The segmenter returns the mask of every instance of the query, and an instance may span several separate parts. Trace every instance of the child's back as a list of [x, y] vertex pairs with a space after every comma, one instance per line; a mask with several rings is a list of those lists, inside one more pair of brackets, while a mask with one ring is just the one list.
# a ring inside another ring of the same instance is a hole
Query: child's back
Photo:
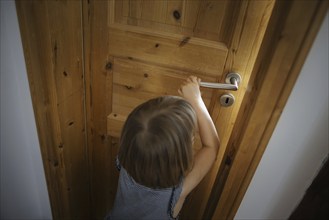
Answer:
[[175, 187], [160, 189], [153, 189], [139, 184], [129, 175], [125, 169], [121, 167], [120, 172], [119, 183], [117, 192], [116, 197], [115, 204], [111, 212], [111, 219], [148, 219], [152, 220], [157, 219], [168, 219], [172, 218], [173, 214], [174, 207], [178, 200], [180, 196], [182, 189], [182, 183]]

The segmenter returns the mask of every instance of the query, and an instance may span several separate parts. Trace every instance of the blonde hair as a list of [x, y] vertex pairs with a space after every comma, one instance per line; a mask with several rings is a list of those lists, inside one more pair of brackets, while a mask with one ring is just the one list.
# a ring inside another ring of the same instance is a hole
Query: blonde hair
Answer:
[[187, 101], [182, 98], [174, 96], [164, 96], [158, 98], [152, 99], [140, 105], [133, 110], [128, 117], [123, 128], [120, 141], [120, 145], [118, 157], [121, 164], [133, 178], [137, 182], [142, 185], [152, 188], [163, 188], [172, 187], [178, 184], [183, 176], [191, 169], [193, 161], [192, 145], [196, 122], [196, 115], [193, 108]]

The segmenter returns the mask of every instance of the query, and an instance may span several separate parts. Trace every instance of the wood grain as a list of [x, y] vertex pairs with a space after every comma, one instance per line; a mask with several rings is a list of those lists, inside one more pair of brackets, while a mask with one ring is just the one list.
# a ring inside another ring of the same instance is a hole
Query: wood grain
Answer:
[[85, 58], [86, 92], [86, 116], [88, 147], [88, 157], [90, 165], [90, 174], [91, 192], [90, 196], [92, 203], [91, 209], [93, 219], [103, 219], [107, 212], [112, 206], [116, 190], [112, 185], [116, 185], [117, 179], [112, 179], [114, 170], [112, 170], [114, 165], [112, 145], [112, 139], [107, 134], [106, 119], [112, 108], [112, 95], [106, 92], [106, 88], [110, 89], [112, 84], [112, 70], [111, 65], [113, 58], [107, 54], [109, 43], [107, 29], [103, 27], [107, 27], [107, 1], [83, 1], [84, 37]]
[[157, 31], [173, 33], [220, 42], [224, 40], [226, 32], [222, 31], [223, 26], [228, 29], [231, 28], [226, 24], [232, 22], [236, 19], [230, 15], [236, 7], [236, 1], [229, 1], [225, 0], [217, 1], [210, 0], [204, 1], [199, 0], [187, 1], [183, 0], [157, 1], [125, 0], [111, 0], [110, 12], [109, 13], [114, 15], [113, 21], [118, 24], [148, 28]]
[[111, 46], [109, 53], [114, 56], [124, 58], [132, 58], [155, 64], [169, 67], [181, 70], [189, 71], [216, 76], [222, 72], [227, 54], [227, 49], [219, 44], [212, 44], [208, 46], [206, 42], [187, 39], [188, 42], [182, 43], [185, 38], [174, 38], [155, 36], [152, 34], [137, 33], [134, 28], [123, 31], [116, 29], [109, 29], [109, 42]]
[[81, 2], [51, 1], [17, 1], [16, 3], [28, 75], [41, 150], [50, 200], [54, 219], [88, 219], [90, 215], [88, 168], [86, 158], [86, 145], [85, 140], [83, 96], [84, 92], [83, 83], [83, 69], [81, 17]]

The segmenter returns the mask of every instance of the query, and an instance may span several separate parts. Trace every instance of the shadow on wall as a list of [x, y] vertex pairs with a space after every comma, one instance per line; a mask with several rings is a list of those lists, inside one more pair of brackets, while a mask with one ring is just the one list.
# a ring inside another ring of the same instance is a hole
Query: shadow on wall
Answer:
[[[301, 152], [295, 152], [298, 156], [294, 158], [294, 161], [292, 161], [292, 166], [287, 169], [288, 171], [282, 179], [285, 182], [281, 183], [284, 186], [280, 192], [279, 190], [279, 195], [276, 195], [276, 204], [273, 204], [273, 207], [269, 216], [274, 216], [278, 213], [282, 212], [283, 207], [282, 206], [282, 201], [289, 195], [295, 194], [299, 193], [301, 189], [296, 187], [296, 182], [305, 182], [305, 169], [301, 167], [301, 164], [314, 164], [314, 157], [309, 155], [313, 153], [309, 149], [301, 149]], [[313, 129], [309, 135], [309, 136], [313, 138], [305, 138], [308, 142], [304, 143], [304, 146], [311, 146], [311, 148], [314, 146], [320, 146], [323, 139], [318, 131], [322, 129], [328, 125], [328, 121], [323, 119], [327, 117], [328, 119], [327, 113], [323, 111], [323, 114], [317, 115], [317, 120], [314, 124]], [[288, 213], [296, 207], [285, 207]], [[311, 219], [318, 219], [316, 218], [308, 218]]]

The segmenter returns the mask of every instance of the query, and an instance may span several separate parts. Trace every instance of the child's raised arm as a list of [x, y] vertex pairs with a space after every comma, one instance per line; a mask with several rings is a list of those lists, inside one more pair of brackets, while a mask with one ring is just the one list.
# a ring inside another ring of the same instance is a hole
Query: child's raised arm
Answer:
[[[178, 92], [184, 98], [192, 105], [196, 113], [197, 117], [198, 125], [201, 141], [203, 146], [197, 153], [194, 159], [194, 163], [193, 167], [191, 171], [185, 178], [183, 186], [183, 189], [180, 200], [184, 200], [187, 195], [198, 185], [203, 178], [208, 172], [216, 159], [220, 143], [216, 128], [202, 99], [199, 87], [200, 79], [194, 76], [190, 76], [181, 86]], [[177, 203], [175, 210], [176, 212], [176, 207], [180, 210]]]

